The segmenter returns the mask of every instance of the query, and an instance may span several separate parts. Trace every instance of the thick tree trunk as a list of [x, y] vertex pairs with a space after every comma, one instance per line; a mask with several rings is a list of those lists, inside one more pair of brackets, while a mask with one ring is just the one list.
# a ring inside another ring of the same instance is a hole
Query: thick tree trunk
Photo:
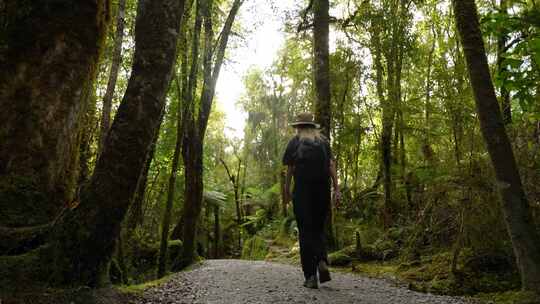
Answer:
[[80, 205], [64, 217], [56, 229], [52, 245], [54, 256], [51, 264], [55, 265], [53, 277], [57, 283], [75, 285], [102, 286], [108, 283], [108, 267], [120, 230], [120, 225], [131, 202], [146, 161], [149, 149], [161, 121], [167, 90], [171, 77], [176, 55], [177, 38], [184, 5], [184, 0], [141, 0], [139, 4], [136, 25], [136, 45], [132, 77], [129, 82], [127, 90], [111, 128], [88, 188], [82, 193]]
[[503, 119], [497, 100], [492, 82], [479, 24], [477, 10], [474, 0], [453, 0], [457, 28], [461, 39], [473, 90], [482, 133], [493, 165], [500, 193], [502, 197], [503, 209], [507, 226], [520, 272], [523, 290], [540, 292], [540, 237], [534, 225], [527, 199], [523, 189], [519, 173], [509, 139], [505, 130]]
[[5, 46], [0, 49], [0, 151], [0, 210], [9, 210], [9, 212], [0, 212], [0, 222], [9, 226], [26, 226], [43, 224], [51, 220], [64, 204], [73, 200], [78, 179], [79, 161], [80, 130], [83, 116], [87, 109], [88, 96], [95, 78], [99, 54], [108, 20], [109, 4], [108, 0], [88, 1], [79, 1], [77, 5], [72, 5], [72, 1], [26, 1], [22, 3], [12, 0], [6, 2], [7, 18]]

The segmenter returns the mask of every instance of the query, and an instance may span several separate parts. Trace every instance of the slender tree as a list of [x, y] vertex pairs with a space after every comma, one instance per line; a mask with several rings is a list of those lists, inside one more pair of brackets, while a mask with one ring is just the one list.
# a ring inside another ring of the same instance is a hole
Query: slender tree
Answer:
[[[178, 103], [176, 117], [176, 142], [172, 160], [171, 161], [171, 169], [168, 186], [167, 199], [162, 222], [160, 248], [158, 259], [158, 270], [157, 274], [158, 278], [164, 277], [166, 270], [166, 262], [168, 258], [167, 254], [168, 248], [169, 231], [171, 222], [171, 214], [176, 191], [176, 180], [184, 136], [185, 123], [185, 119], [183, 119], [183, 113], [185, 113], [185, 106], [183, 102], [183, 91], [187, 88], [184, 84], [180, 84], [180, 79], [185, 79], [183, 74], [181, 77], [177, 76], [175, 80]], [[193, 1], [190, 1], [186, 10], [186, 15], [183, 19], [181, 36], [180, 41], [185, 42], [185, 33], [184, 28], [189, 16], [189, 14]], [[182, 48], [182, 61], [181, 66], [185, 67], [187, 62], [185, 54], [186, 47], [185, 44]], [[181, 73], [188, 73], [185, 68], [181, 68]]]
[[164, 276], [166, 271], [167, 251], [172, 208], [176, 190], [176, 179], [180, 157], [183, 134], [182, 121], [181, 115], [182, 109], [181, 104], [179, 101], [177, 117], [177, 137], [171, 166], [171, 170], [169, 180], [166, 204], [163, 217], [161, 230], [162, 229], [159, 255], [158, 260], [158, 279]]
[[[330, 141], [332, 115], [330, 81], [329, 39], [329, 0], [313, 0], [312, 4], [313, 14], [313, 75], [316, 99], [315, 102], [315, 112], [316, 120], [321, 124], [322, 132]], [[333, 210], [329, 205], [329, 213], [325, 225], [326, 239], [329, 247], [334, 248], [336, 243], [333, 226]]]
[[240, 178], [241, 163], [242, 163], [241, 159], [237, 156], [238, 162], [237, 171], [232, 173], [225, 161], [221, 157], [220, 160], [225, 169], [230, 182], [233, 189], [236, 213], [236, 219], [238, 231], [238, 244], [240, 251], [241, 249], [242, 240], [241, 233], [241, 225], [243, 220], [242, 217], [240, 199], [240, 187], [241, 183]]
[[523, 289], [540, 293], [540, 237], [532, 219], [528, 202], [521, 181], [511, 144], [506, 132], [503, 119], [492, 82], [488, 63], [478, 19], [477, 8], [474, 0], [453, 0], [456, 24], [466, 59], [471, 85], [473, 89], [480, 126], [495, 173], [499, 190], [502, 198], [502, 203], [507, 229], [511, 239], [518, 267], [520, 271]]
[[313, 73], [316, 97], [315, 110], [317, 121], [321, 124], [322, 132], [327, 138], [330, 138], [331, 118], [332, 120], [331, 109], [330, 72], [329, 49], [329, 0], [313, 0], [313, 14], [314, 18], [313, 23]]
[[[243, 0], [234, 0], [222, 30], [219, 36], [218, 45], [214, 49], [213, 40], [213, 27], [211, 15], [214, 0], [197, 0], [197, 16], [195, 26], [200, 25], [204, 20], [203, 75], [203, 86], [196, 119], [192, 110], [186, 117], [186, 134], [183, 149], [183, 154], [185, 169], [185, 200], [182, 218], [183, 238], [182, 254], [176, 261], [173, 269], [181, 269], [194, 261], [198, 219], [202, 208], [203, 180], [203, 143], [214, 96], [216, 86], [232, 27], [237, 14]], [[199, 56], [192, 56], [193, 66]], [[189, 81], [195, 83], [196, 77], [190, 77]], [[196, 75], [192, 66], [192, 76]], [[194, 38], [194, 50], [197, 42]]]
[[124, 34], [124, 26], [125, 22], [124, 20], [125, 14], [126, 0], [118, 0], [118, 7], [116, 19], [116, 33], [114, 39], [114, 45], [108, 83], [103, 100], [99, 144], [98, 150], [100, 152], [105, 142], [107, 133], [110, 127], [110, 121], [112, 102], [115, 90], [119, 69], [122, 59], [122, 45]]
[[[504, 62], [508, 39], [508, 34], [506, 28], [501, 27], [498, 32], [497, 45], [497, 63], [498, 77], [503, 80], [507, 78], [506, 74], [509, 70], [504, 66]], [[505, 124], [510, 124], [512, 121], [512, 115], [510, 93], [503, 81], [503, 85], [501, 85], [500, 90], [500, 94], [502, 113]], [[507, 0], [500, 0], [499, 5], [499, 13], [504, 16], [508, 16], [508, 5]]]

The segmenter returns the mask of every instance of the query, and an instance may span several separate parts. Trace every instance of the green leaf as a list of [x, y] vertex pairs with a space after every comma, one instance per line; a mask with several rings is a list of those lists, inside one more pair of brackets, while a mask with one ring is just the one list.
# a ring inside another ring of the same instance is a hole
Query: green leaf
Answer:
[[502, 64], [506, 66], [510, 66], [512, 68], [517, 69], [521, 66], [523, 62], [522, 60], [508, 57], [504, 59]]

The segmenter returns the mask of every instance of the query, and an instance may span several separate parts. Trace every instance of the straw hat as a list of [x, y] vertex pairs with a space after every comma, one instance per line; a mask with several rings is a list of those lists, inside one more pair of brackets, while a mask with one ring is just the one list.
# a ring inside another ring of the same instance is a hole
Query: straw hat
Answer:
[[315, 128], [319, 128], [320, 126], [314, 122], [314, 115], [311, 113], [307, 112], [303, 112], [296, 115], [295, 121], [290, 124], [292, 127], [305, 126], [311, 126]]

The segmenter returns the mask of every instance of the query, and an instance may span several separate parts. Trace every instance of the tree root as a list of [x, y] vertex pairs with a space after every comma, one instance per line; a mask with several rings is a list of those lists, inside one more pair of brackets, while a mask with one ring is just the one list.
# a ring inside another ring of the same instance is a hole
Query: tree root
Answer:
[[45, 225], [15, 228], [5, 227], [0, 227], [0, 238], [3, 242], [0, 242], [0, 254], [9, 256], [14, 255], [19, 255], [30, 251], [37, 248], [45, 243], [46, 240], [52, 227], [52, 224], [45, 224]]

